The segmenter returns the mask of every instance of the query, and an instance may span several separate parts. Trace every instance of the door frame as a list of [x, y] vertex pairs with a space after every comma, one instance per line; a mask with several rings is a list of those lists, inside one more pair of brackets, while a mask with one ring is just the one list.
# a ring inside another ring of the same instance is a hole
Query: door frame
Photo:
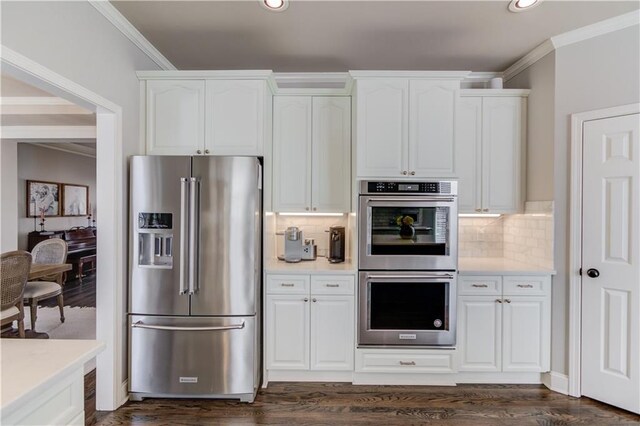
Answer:
[[583, 133], [584, 123], [590, 121], [640, 113], [640, 103], [636, 103], [614, 107], [571, 114], [570, 189], [569, 232], [569, 265], [568, 269], [569, 279], [569, 352], [568, 377], [569, 395], [576, 397], [581, 397], [581, 352], [582, 282], [582, 277], [579, 273], [582, 262], [582, 221]]
[[96, 184], [97, 214], [100, 219], [100, 237], [97, 241], [96, 297], [96, 339], [105, 343], [105, 349], [97, 355], [96, 384], [96, 409], [110, 411], [116, 409], [128, 399], [127, 382], [121, 379], [124, 367], [124, 338], [126, 324], [124, 320], [124, 289], [127, 282], [126, 265], [127, 247], [125, 233], [127, 229], [123, 215], [125, 202], [122, 194], [126, 170], [123, 155], [122, 126], [122, 107], [117, 104], [16, 52], [2, 45], [0, 61], [3, 72], [95, 112], [96, 116]]

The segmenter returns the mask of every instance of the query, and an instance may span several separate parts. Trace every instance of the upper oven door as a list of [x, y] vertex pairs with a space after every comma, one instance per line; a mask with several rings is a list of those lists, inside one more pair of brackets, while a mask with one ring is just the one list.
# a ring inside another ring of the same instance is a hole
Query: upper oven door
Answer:
[[360, 227], [359, 232], [359, 270], [457, 270], [457, 231], [458, 225], [457, 198], [452, 196], [359, 196]]

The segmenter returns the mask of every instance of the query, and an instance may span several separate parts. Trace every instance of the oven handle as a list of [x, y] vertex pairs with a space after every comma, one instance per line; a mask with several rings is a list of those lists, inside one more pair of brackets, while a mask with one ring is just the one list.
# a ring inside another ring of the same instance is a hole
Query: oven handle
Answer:
[[367, 203], [372, 202], [434, 202], [453, 202], [455, 199], [452, 197], [442, 197], [438, 196], [428, 197], [418, 197], [408, 196], [403, 198], [391, 197], [368, 197]]
[[372, 274], [370, 275], [366, 275], [367, 279], [424, 279], [450, 279], [450, 280], [454, 279], [454, 275], [450, 274], [416, 275], [404, 274], [390, 275], [392, 274], [386, 275], [378, 275]]

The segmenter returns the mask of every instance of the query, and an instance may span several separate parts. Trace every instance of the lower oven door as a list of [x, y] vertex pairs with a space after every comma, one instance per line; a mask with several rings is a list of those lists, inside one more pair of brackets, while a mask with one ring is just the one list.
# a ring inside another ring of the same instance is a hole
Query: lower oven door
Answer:
[[372, 271], [359, 273], [359, 311], [358, 344], [362, 346], [454, 346], [456, 342], [456, 272], [434, 272]]

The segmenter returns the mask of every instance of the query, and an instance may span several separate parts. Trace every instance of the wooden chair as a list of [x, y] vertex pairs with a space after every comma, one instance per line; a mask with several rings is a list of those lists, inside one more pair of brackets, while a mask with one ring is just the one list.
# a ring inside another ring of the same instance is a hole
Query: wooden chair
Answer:
[[[31, 330], [35, 332], [35, 325], [37, 318], [38, 301], [57, 297], [61, 322], [65, 322], [64, 311], [64, 304], [62, 292], [63, 281], [63, 273], [46, 277], [39, 281], [28, 281], [24, 291], [24, 304], [30, 307]], [[37, 244], [32, 250], [33, 264], [62, 264], [66, 262], [67, 254], [67, 244], [63, 239], [54, 238], [45, 240]]]
[[0, 277], [1, 291], [0, 302], [1, 318], [1, 325], [10, 324], [17, 320], [18, 324], [19, 336], [25, 338], [23, 303], [23, 295], [27, 281], [32, 259], [31, 254], [25, 251], [12, 251], [1, 255]]

